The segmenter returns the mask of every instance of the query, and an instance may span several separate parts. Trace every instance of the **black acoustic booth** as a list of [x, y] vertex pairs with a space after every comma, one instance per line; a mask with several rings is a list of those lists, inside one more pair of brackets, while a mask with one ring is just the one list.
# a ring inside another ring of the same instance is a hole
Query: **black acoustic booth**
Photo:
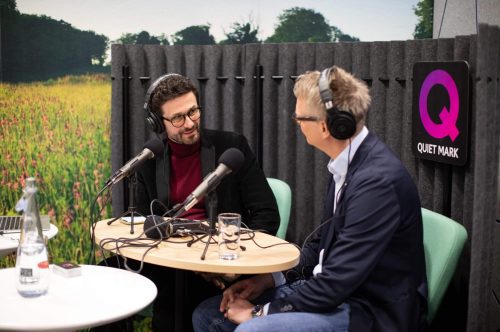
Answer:
[[[295, 102], [292, 89], [296, 75], [312, 69], [321, 69], [334, 64], [344, 68], [368, 83], [373, 99], [367, 123], [368, 128], [384, 140], [404, 162], [418, 186], [423, 207], [446, 215], [465, 226], [469, 236], [455, 275], [433, 326], [433, 330], [472, 331], [495, 331], [500, 329], [500, 224], [496, 222], [499, 205], [498, 182], [499, 175], [500, 111], [500, 28], [481, 24], [478, 34], [445, 39], [369, 42], [220, 45], [198, 46], [112, 45], [112, 165], [114, 171], [140, 151], [144, 142], [149, 136], [142, 107], [145, 93], [154, 79], [167, 72], [176, 72], [190, 77], [200, 89], [200, 102], [203, 107], [202, 125], [209, 128], [240, 132], [247, 137], [267, 176], [282, 179], [290, 185], [293, 195], [292, 210], [287, 239], [299, 243], [319, 224], [327, 181], [326, 156], [309, 146], [291, 119]], [[470, 64], [470, 101], [471, 117], [469, 161], [463, 168], [414, 158], [411, 148], [412, 124], [412, 70], [414, 62], [465, 60]], [[122, 183], [113, 187], [113, 211], [116, 216], [127, 208], [125, 188]]]

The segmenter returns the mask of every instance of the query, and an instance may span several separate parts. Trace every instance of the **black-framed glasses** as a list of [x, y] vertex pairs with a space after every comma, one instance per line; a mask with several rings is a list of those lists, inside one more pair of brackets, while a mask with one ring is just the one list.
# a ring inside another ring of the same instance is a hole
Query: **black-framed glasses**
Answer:
[[189, 120], [195, 121], [199, 119], [201, 115], [201, 107], [197, 106], [193, 107], [186, 112], [187, 113], [177, 114], [171, 118], [170, 119], [162, 116], [162, 120], [163, 119], [170, 122], [173, 126], [178, 128], [183, 126], [184, 125], [186, 116], [187, 116], [191, 119]]
[[313, 116], [298, 116], [294, 113], [292, 116], [292, 119], [296, 122], [297, 126], [298, 124], [299, 126], [302, 121], [308, 121], [312, 122], [319, 121], [321, 120], [317, 117]]

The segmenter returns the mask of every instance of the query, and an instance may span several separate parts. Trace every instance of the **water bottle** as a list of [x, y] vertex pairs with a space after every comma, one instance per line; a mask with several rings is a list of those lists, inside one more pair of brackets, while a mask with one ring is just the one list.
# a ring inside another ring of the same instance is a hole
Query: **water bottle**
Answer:
[[35, 297], [46, 294], [48, 289], [50, 274], [48, 256], [42, 231], [41, 221], [38, 207], [36, 199], [36, 194], [37, 190], [34, 177], [26, 179], [26, 186], [23, 191], [23, 196], [18, 204], [24, 210], [23, 215], [19, 246], [18, 246], [16, 262], [17, 288], [20, 295], [24, 297]]

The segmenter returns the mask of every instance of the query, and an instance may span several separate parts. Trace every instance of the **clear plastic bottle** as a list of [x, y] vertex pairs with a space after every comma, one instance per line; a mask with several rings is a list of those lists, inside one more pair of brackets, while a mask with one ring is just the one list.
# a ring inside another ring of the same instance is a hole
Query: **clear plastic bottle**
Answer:
[[39, 211], [36, 199], [36, 195], [37, 189], [35, 185], [35, 178], [28, 178], [26, 181], [26, 186], [23, 191], [24, 193], [19, 205], [24, 211], [19, 245], [16, 259], [17, 289], [20, 294], [25, 297], [34, 297], [46, 294], [49, 286], [50, 273], [47, 250], [43, 236]]

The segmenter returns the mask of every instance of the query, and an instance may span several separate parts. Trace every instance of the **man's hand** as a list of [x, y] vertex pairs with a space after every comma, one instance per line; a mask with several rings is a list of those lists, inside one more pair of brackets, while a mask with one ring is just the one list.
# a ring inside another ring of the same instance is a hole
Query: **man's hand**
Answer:
[[264, 291], [270, 288], [274, 287], [274, 280], [271, 274], [261, 274], [238, 282], [234, 284], [230, 287], [224, 291], [222, 300], [220, 306], [220, 312], [226, 312], [227, 310], [228, 304], [237, 300], [238, 299], [252, 300], [256, 298], [261, 295]]
[[232, 302], [230, 303], [225, 315], [229, 320], [237, 324], [240, 324], [252, 318], [252, 310], [254, 305], [247, 300], [241, 298], [237, 298]]

